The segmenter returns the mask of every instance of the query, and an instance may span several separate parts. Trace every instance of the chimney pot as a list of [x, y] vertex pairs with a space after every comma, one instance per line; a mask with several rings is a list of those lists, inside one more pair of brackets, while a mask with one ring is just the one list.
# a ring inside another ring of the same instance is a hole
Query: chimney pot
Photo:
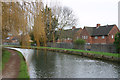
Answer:
[[72, 29], [75, 29], [77, 27], [73, 26]]
[[97, 28], [102, 24], [97, 24], [96, 26]]

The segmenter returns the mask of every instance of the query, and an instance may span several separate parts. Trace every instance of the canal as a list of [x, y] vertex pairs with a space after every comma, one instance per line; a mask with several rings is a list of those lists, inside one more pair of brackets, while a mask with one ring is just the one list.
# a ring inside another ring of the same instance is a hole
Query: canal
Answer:
[[13, 48], [21, 52], [24, 56], [27, 62], [29, 70], [30, 77], [33, 78], [116, 78], [120, 77], [120, 65], [116, 63], [110, 62], [99, 60], [91, 59], [84, 57], [62, 53], [46, 51], [42, 50], [30, 49], [25, 49]]

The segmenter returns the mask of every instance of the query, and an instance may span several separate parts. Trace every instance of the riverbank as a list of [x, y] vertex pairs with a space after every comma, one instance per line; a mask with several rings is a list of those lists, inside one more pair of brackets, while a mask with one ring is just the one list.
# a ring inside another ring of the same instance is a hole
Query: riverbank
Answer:
[[18, 78], [30, 78], [29, 74], [28, 73], [28, 68], [25, 60], [23, 55], [18, 51], [17, 51], [21, 59], [20, 68], [19, 74]]
[[[116, 53], [111, 53], [101, 52], [89, 51], [74, 49], [69, 49], [59, 48], [47, 47], [43, 47], [29, 46], [25, 46], [22, 48], [27, 48], [31, 49], [29, 48], [33, 49], [37, 48], [38, 49], [46, 49], [50, 51], [62, 52], [65, 53], [78, 55], [87, 57], [92, 58], [104, 60], [114, 61], [117, 62], [115, 61], [119, 62], [120, 62], [120, 54]], [[6, 45], [6, 47], [12, 47], [21, 48], [21, 46], [18, 46]]]
[[99, 52], [87, 51], [81, 50], [77, 50], [71, 49], [73, 50], [69, 49], [57, 49], [51, 48], [53, 49], [48, 49], [46, 50], [57, 52], [65, 53], [75, 55], [77, 55], [90, 58], [93, 59], [105, 60], [110, 61], [116, 62], [120, 62], [120, 55], [118, 54], [107, 53], [101, 52], [103, 53]]
[[30, 49], [26, 48], [18, 48], [6, 47], [8, 48], [17, 50], [21, 52], [24, 56], [26, 60], [29, 65], [29, 69], [30, 77], [33, 78], [65, 78], [118, 78], [119, 74], [118, 72], [120, 67], [118, 63], [116, 62], [109, 61], [105, 60], [93, 59], [81, 56], [80, 57], [77, 53], [76, 55], [69, 53], [61, 53], [61, 50], [56, 51], [52, 52], [52, 50], [50, 51], [42, 48], [34, 48]]
[[[37, 49], [35, 48], [40, 49], [46, 49], [50, 51], [53, 51], [65, 53], [78, 55], [87, 57], [92, 58], [104, 60], [114, 61], [117, 62], [115, 61], [120, 62], [120, 54], [116, 53], [111, 53], [101, 52], [89, 51], [74, 49], [69, 49], [59, 48], [47, 47], [43, 47], [29, 46], [24, 46], [24, 48], [28, 48], [31, 49], [29, 48], [33, 49]], [[12, 47], [21, 48], [21, 46], [17, 46], [7, 45], [4, 47]]]
[[24, 59], [24, 58], [20, 52], [14, 50], [8, 49], [4, 49], [2, 53], [3, 54], [2, 61], [3, 59], [2, 64], [2, 74], [3, 78], [29, 78], [29, 76], [26, 63]]
[[2, 52], [2, 70], [4, 68], [5, 64], [9, 61], [11, 54], [12, 53], [8, 52], [8, 50], [3, 49]]

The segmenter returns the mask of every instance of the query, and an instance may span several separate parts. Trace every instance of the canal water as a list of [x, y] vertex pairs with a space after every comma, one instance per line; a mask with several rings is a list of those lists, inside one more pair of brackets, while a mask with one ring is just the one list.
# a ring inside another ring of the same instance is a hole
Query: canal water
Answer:
[[29, 49], [25, 49], [13, 48], [21, 52], [24, 56], [27, 62], [29, 70], [30, 77], [33, 78], [116, 78], [120, 77], [120, 65], [116, 63], [103, 61], [102, 60], [98, 60], [92, 59], [94, 60], [87, 58], [75, 55], [73, 55], [62, 53], [46, 51], [42, 50]]

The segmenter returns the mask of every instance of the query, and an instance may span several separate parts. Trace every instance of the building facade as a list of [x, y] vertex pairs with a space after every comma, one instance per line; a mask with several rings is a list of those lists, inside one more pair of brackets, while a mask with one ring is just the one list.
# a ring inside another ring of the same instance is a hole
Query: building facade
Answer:
[[115, 25], [110, 25], [100, 26], [100, 24], [97, 24], [96, 27], [84, 27], [84, 28], [81, 33], [80, 38], [85, 40], [87, 44], [113, 44], [115, 35], [118, 31], [119, 33], [119, 30], [117, 26]]
[[56, 34], [58, 37], [57, 41], [55, 42], [60, 43], [62, 42], [67, 43], [71, 43], [75, 40], [79, 38], [80, 38], [80, 34], [82, 30], [82, 28], [77, 28], [74, 26], [73, 25], [72, 29], [70, 29], [64, 30], [60, 32], [59, 30]]

